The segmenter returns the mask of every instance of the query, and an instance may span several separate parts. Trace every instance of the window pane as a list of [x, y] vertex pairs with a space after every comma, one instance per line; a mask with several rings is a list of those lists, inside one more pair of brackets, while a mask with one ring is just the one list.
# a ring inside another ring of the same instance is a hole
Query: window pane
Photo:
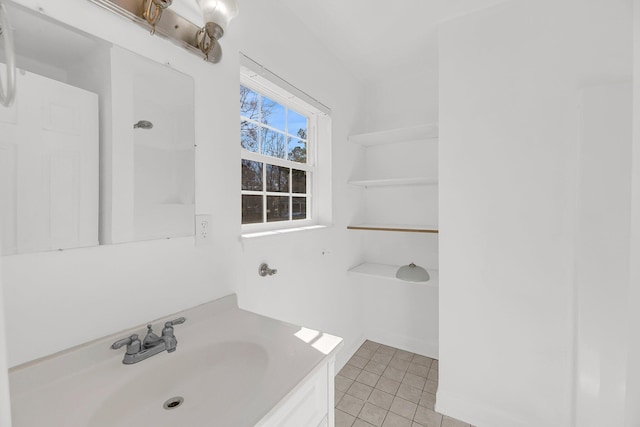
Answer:
[[281, 167], [267, 164], [266, 169], [267, 191], [272, 192], [289, 192], [289, 168]]
[[289, 110], [288, 115], [288, 133], [300, 137], [298, 138], [307, 139], [307, 135], [308, 121], [306, 117], [294, 111]]
[[282, 105], [266, 97], [263, 97], [262, 106], [262, 123], [264, 123], [285, 133], [286, 108]]
[[263, 223], [263, 196], [251, 195], [242, 195], [242, 224], [259, 223]]
[[293, 169], [292, 172], [292, 193], [306, 193], [306, 172], [304, 171]]
[[300, 163], [306, 163], [307, 161], [306, 142], [296, 138], [288, 137], [288, 160], [294, 161]]
[[286, 153], [285, 138], [284, 134], [264, 128], [262, 130], [262, 154], [283, 159], [286, 158]]
[[306, 219], [307, 198], [303, 197], [292, 197], [292, 220], [301, 220]]
[[289, 220], [289, 197], [285, 196], [267, 196], [267, 222], [284, 221]]
[[241, 123], [241, 147], [253, 152], [258, 152], [259, 147], [258, 144], [258, 127], [250, 122], [242, 120]]
[[263, 168], [263, 164], [259, 162], [251, 161], [242, 159], [242, 190], [263, 191], [263, 179], [262, 174]]
[[241, 116], [252, 119], [258, 122], [259, 118], [258, 114], [259, 108], [258, 100], [260, 96], [255, 92], [243, 86], [240, 86], [240, 106]]

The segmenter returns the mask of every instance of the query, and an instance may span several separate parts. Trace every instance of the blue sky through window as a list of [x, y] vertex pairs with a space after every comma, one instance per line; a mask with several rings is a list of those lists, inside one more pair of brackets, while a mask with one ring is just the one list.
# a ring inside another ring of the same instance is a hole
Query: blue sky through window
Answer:
[[307, 133], [307, 118], [304, 116], [292, 110], [288, 110], [288, 130], [289, 134], [299, 136], [299, 132], [301, 128], [305, 138]]
[[[262, 123], [266, 124], [278, 130], [300, 137], [306, 137], [308, 122], [307, 117], [290, 109], [267, 97], [262, 96]], [[255, 92], [251, 92], [249, 99], [253, 101], [254, 96], [258, 96]], [[302, 135], [299, 134], [302, 130]]]
[[262, 122], [274, 128], [285, 132], [286, 119], [286, 108], [282, 105], [266, 97], [262, 97]]
[[[240, 90], [241, 116], [268, 126], [269, 128], [258, 125], [246, 120], [241, 120], [241, 146], [249, 151], [258, 152], [269, 156], [286, 159], [301, 163], [307, 163], [306, 152], [307, 144], [308, 118], [301, 114], [261, 94], [241, 85]], [[261, 134], [261, 144], [258, 143], [258, 133]]]

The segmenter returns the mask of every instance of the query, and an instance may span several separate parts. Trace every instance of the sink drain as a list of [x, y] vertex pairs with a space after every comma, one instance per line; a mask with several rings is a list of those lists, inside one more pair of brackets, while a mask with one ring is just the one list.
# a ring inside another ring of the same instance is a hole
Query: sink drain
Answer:
[[169, 399], [163, 404], [163, 408], [167, 410], [171, 410], [176, 408], [180, 406], [183, 402], [184, 401], [183, 397], [177, 396], [178, 397], [173, 397]]

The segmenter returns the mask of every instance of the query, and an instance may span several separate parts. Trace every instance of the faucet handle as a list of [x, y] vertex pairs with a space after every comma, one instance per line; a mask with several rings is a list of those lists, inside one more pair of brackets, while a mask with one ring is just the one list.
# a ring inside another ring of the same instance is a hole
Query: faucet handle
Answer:
[[133, 334], [126, 338], [117, 341], [112, 344], [111, 349], [118, 349], [127, 344], [127, 349], [126, 354], [134, 354], [140, 351], [140, 342], [137, 334]]
[[185, 322], [186, 320], [186, 318], [185, 317], [181, 317], [171, 321], [165, 322], [165, 328], [172, 327], [175, 325], [181, 324]]
[[162, 331], [162, 336], [165, 337], [173, 338], [174, 336], [174, 330], [173, 326], [176, 325], [184, 323], [186, 320], [186, 318], [182, 317], [166, 322]]

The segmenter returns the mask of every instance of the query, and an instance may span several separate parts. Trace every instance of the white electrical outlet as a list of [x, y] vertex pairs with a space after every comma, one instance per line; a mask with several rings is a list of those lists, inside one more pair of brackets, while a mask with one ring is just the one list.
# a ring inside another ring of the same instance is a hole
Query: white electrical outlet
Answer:
[[199, 214], [195, 216], [195, 228], [196, 246], [202, 246], [211, 244], [212, 240], [211, 231], [212, 216], [209, 214]]

